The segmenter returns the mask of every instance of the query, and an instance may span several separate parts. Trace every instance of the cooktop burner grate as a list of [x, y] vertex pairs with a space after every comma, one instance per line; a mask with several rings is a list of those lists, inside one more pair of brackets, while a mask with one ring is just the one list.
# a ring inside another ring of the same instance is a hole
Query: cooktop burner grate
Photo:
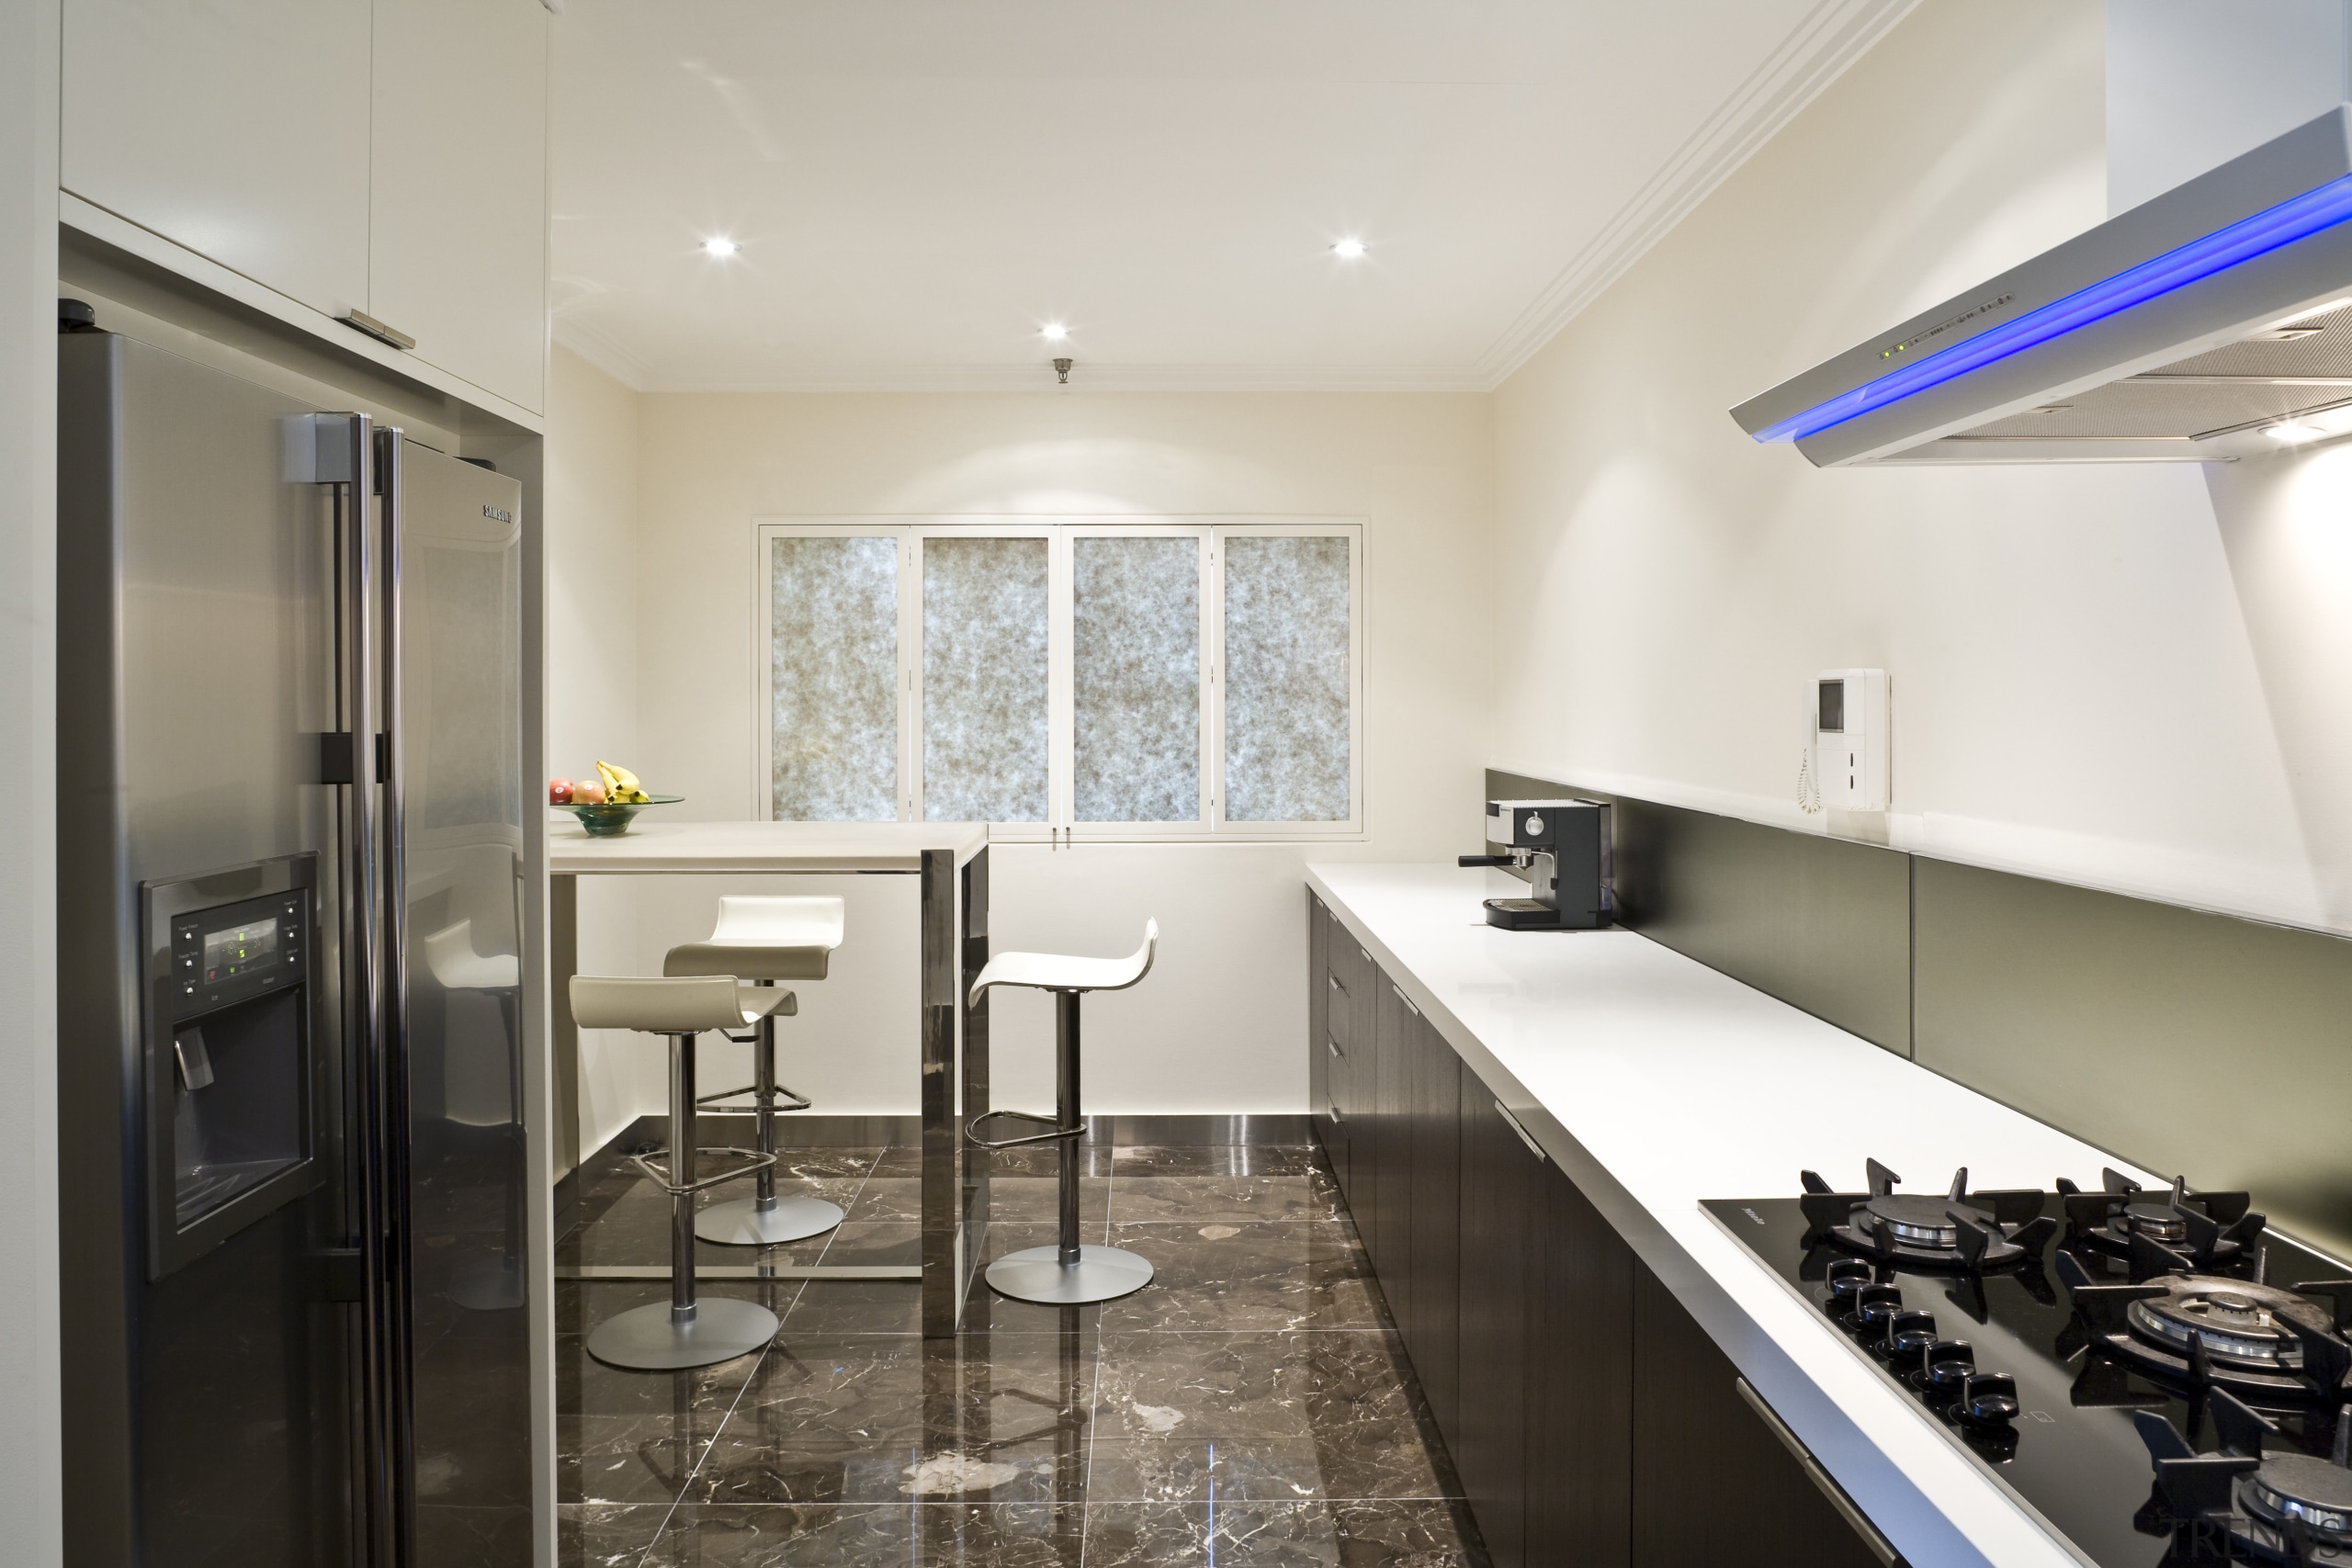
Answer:
[[[2352, 1346], [2344, 1334], [2352, 1292], [2341, 1268], [2265, 1228], [2242, 1194], [2129, 1187], [2111, 1171], [2098, 1193], [2060, 1180], [2052, 1190], [1970, 1191], [1964, 1168], [1940, 1196], [1903, 1191], [1893, 1170], [1871, 1161], [1865, 1190], [1840, 1192], [1809, 1171], [1796, 1198], [1707, 1201], [1702, 1207], [1797, 1292], [1951, 1440], [2100, 1568], [2198, 1568], [2230, 1562], [2275, 1562], [2296, 1568], [2352, 1568], [2352, 1535], [2333, 1536], [2334, 1499], [2352, 1477], [2339, 1463], [2340, 1405], [2352, 1404]], [[2193, 1517], [2177, 1511], [2153, 1469], [2143, 1417], [2165, 1422], [2190, 1458], [2228, 1464], [2229, 1495]], [[2256, 1413], [2266, 1445], [2258, 1463], [2224, 1450], [2222, 1402]]]

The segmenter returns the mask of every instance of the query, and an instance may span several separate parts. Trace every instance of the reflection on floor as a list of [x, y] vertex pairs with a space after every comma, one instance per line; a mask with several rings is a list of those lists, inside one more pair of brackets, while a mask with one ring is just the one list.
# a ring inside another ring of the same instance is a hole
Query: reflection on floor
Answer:
[[[763, 1300], [783, 1320], [766, 1351], [689, 1374], [619, 1372], [586, 1357], [582, 1337], [602, 1316], [666, 1293], [660, 1284], [564, 1284], [558, 1298], [560, 1562], [622, 1567], [909, 1564], [1405, 1568], [1482, 1568], [1486, 1561], [1329, 1170], [1311, 1146], [1090, 1148], [1083, 1200], [1089, 1236], [1143, 1253], [1159, 1272], [1145, 1292], [1096, 1307], [1046, 1308], [979, 1292], [956, 1341], [921, 1339], [914, 1283], [824, 1281], [705, 1285]], [[786, 1156], [796, 1178], [848, 1213], [834, 1235], [774, 1251], [780, 1261], [888, 1264], [915, 1260], [918, 1165], [914, 1148], [808, 1150]], [[666, 1201], [610, 1157], [584, 1176], [582, 1226], [566, 1244], [566, 1261], [646, 1264], [666, 1258]], [[1047, 1155], [995, 1176], [991, 1255], [1050, 1241], [1055, 1189]], [[706, 1247], [708, 1261], [745, 1264], [743, 1250]]]

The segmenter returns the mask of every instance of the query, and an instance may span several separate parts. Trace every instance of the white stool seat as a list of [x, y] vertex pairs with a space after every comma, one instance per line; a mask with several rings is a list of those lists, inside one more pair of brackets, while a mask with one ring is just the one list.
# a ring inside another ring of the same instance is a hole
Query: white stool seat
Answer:
[[[1158, 933], [1157, 919], [1148, 919], [1142, 947], [1125, 958], [1101, 958], [1016, 952], [994, 955], [970, 987], [969, 1002], [975, 1007], [992, 985], [1044, 989], [1056, 994], [1057, 1114], [1052, 1117], [1010, 1110], [985, 1111], [966, 1123], [966, 1135], [981, 1147], [993, 1151], [1050, 1142], [1058, 1145], [1058, 1233], [1056, 1244], [1016, 1251], [997, 1258], [985, 1271], [989, 1284], [1001, 1294], [1046, 1304], [1074, 1305], [1102, 1302], [1132, 1293], [1151, 1282], [1155, 1269], [1147, 1258], [1121, 1248], [1080, 1245], [1076, 1145], [1086, 1131], [1080, 1101], [1080, 999], [1086, 991], [1125, 989], [1144, 979], [1154, 961]], [[1022, 1138], [988, 1139], [980, 1129], [1000, 1119], [1046, 1125], [1052, 1130]]]
[[445, 990], [496, 990], [513, 988], [519, 985], [519, 958], [512, 954], [482, 955], [474, 951], [470, 917], [425, 937], [426, 965], [438, 985]]
[[672, 947], [665, 960], [664, 974], [671, 976], [723, 974], [759, 980], [822, 979], [827, 976], [831, 953], [842, 944], [845, 927], [845, 900], [836, 896], [721, 896], [718, 922], [709, 939]]
[[741, 984], [732, 974], [693, 977], [571, 976], [570, 990], [573, 1020], [579, 1027], [621, 1029], [664, 1034], [685, 1034], [739, 1029], [763, 1019], [792, 997], [788, 992]]
[[[724, 1297], [704, 1303], [695, 1290], [695, 1201], [696, 1193], [733, 1174], [700, 1177], [695, 1066], [696, 1036], [704, 1032], [728, 1032], [763, 1021], [793, 998], [788, 991], [744, 984], [733, 974], [669, 977], [573, 976], [569, 992], [573, 1021], [581, 1027], [628, 1030], [670, 1036], [670, 1147], [655, 1156], [633, 1156], [630, 1162], [668, 1193], [673, 1201], [671, 1301], [628, 1310], [597, 1325], [585, 1341], [589, 1355], [610, 1365], [640, 1370], [674, 1370], [712, 1364], [746, 1353], [769, 1341], [778, 1330], [776, 1315], [760, 1304]], [[763, 1150], [716, 1149], [707, 1152], [744, 1156], [750, 1169], [773, 1169], [775, 1156]]]
[[970, 999], [976, 1003], [986, 987], [1001, 985], [1074, 993], [1127, 988], [1141, 981], [1151, 968], [1156, 953], [1157, 924], [1155, 919], [1148, 921], [1143, 946], [1125, 958], [1097, 958], [1018, 952], [997, 954], [985, 965], [971, 987]]

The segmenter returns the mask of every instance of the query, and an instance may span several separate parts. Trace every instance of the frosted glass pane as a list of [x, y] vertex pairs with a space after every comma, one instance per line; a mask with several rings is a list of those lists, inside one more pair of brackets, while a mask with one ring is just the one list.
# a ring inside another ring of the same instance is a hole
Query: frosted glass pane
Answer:
[[932, 537], [922, 543], [923, 817], [933, 821], [1041, 822], [1046, 818], [1049, 778], [1048, 542], [1046, 538]]
[[1225, 542], [1225, 817], [1231, 821], [1343, 821], [1351, 818], [1350, 540], [1337, 536], [1230, 536]]
[[896, 539], [885, 536], [776, 537], [772, 543], [773, 816], [785, 820], [883, 821], [898, 819], [898, 562]]
[[1200, 541], [1195, 537], [1080, 536], [1073, 538], [1072, 671], [1074, 707], [1073, 818], [1083, 822], [1196, 822], [1200, 820]]

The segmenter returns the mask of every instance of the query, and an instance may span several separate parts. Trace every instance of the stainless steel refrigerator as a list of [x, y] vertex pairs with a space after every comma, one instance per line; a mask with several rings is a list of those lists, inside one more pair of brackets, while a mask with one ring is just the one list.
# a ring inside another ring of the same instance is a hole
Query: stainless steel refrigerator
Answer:
[[311, 403], [124, 335], [84, 329], [60, 336], [60, 1126], [67, 1562], [97, 1565], [524, 1564], [532, 1546], [521, 1007], [523, 822], [519, 485], [355, 414]]

